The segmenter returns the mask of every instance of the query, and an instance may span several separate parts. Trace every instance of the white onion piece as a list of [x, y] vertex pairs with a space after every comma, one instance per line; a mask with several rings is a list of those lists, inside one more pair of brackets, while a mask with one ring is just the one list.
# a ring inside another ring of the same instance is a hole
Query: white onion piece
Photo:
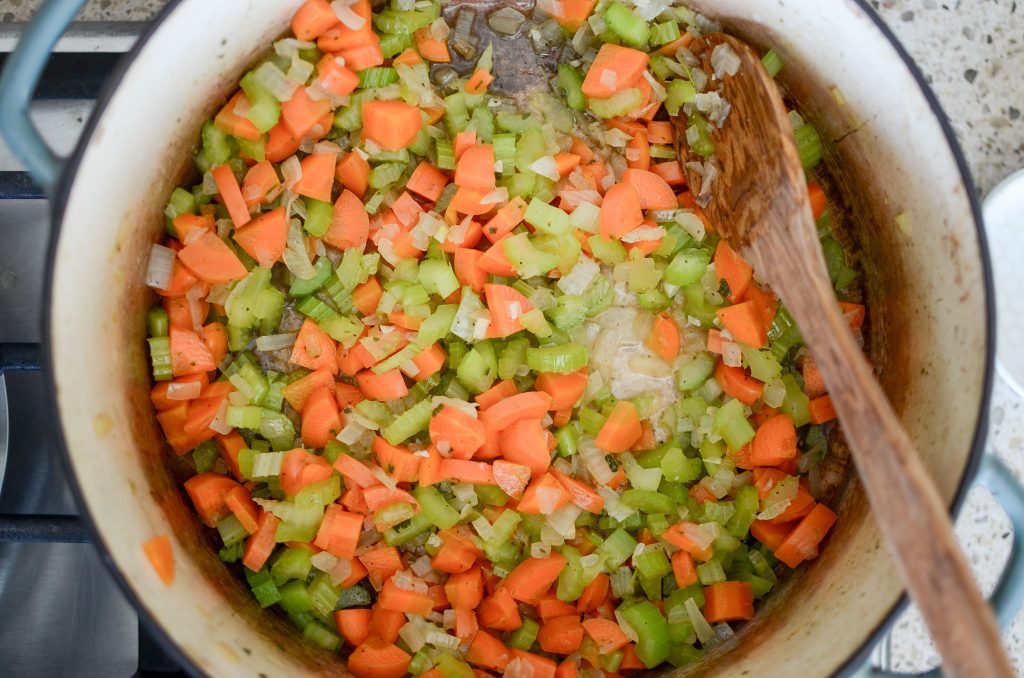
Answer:
[[297, 334], [291, 333], [279, 334], [259, 336], [256, 340], [256, 348], [261, 351], [270, 352], [284, 349], [292, 347], [296, 340]]
[[426, 629], [427, 625], [422, 621], [422, 618], [417, 617], [402, 626], [399, 631], [399, 635], [412, 652], [417, 652], [426, 645], [427, 630]]
[[710, 625], [700, 611], [694, 599], [691, 597], [685, 601], [685, 608], [698, 638], [702, 644], [710, 642], [714, 636], [714, 632]]
[[367, 430], [366, 428], [357, 422], [352, 417], [347, 417], [346, 424], [336, 437], [337, 441], [350, 446], [360, 439]]
[[209, 425], [210, 429], [222, 435], [230, 434], [232, 427], [226, 424], [226, 416], [228, 404], [228, 401], [223, 401], [213, 419]]
[[580, 256], [573, 268], [556, 283], [560, 290], [567, 294], [581, 295], [590, 285], [600, 273], [600, 266], [585, 255]]
[[[478, 202], [482, 205], [500, 204], [509, 200], [508, 188], [504, 187], [499, 187], [483, 196]], [[555, 178], [557, 181], [557, 176]]]
[[721, 43], [714, 48], [712, 52], [710, 61], [714, 71], [715, 77], [720, 80], [727, 74], [731, 76], [737, 73], [741, 64], [740, 58], [728, 43]]
[[729, 341], [722, 341], [722, 351], [723, 361], [726, 366], [733, 367], [742, 367], [742, 351], [738, 343]]
[[548, 557], [551, 553], [551, 545], [543, 542], [535, 542], [531, 544], [530, 553], [530, 557], [540, 559]]
[[526, 660], [520, 657], [516, 657], [506, 665], [502, 678], [534, 678], [534, 674], [535, 670], [532, 664]]
[[172, 281], [173, 267], [176, 255], [175, 250], [154, 243], [151, 247], [145, 281], [147, 285], [155, 289], [167, 289]]
[[191, 228], [182, 242], [186, 246], [190, 245], [198, 241], [208, 232], [208, 229], [201, 227]]
[[348, 28], [352, 30], [359, 30], [365, 25], [366, 20], [355, 12], [345, 0], [335, 0], [331, 3], [331, 7], [338, 19]]
[[293, 155], [286, 159], [281, 164], [281, 170], [283, 177], [283, 184], [285, 188], [290, 189], [302, 178], [302, 172], [300, 162], [297, 156]]
[[447, 405], [456, 409], [474, 418], [477, 418], [477, 404], [466, 401], [443, 396], [433, 396], [431, 399], [431, 406], [435, 408]]
[[[274, 64], [268, 61], [260, 65], [253, 73], [253, 78], [257, 84], [279, 102], [285, 102], [290, 100], [299, 85], [295, 80], [291, 79]], [[294, 60], [297, 56], [297, 51], [289, 56]]]
[[560, 177], [558, 170], [557, 163], [552, 155], [545, 155], [535, 161], [529, 165], [529, 169], [537, 174], [556, 182]]
[[202, 386], [198, 381], [191, 381], [180, 383], [170, 383], [167, 388], [166, 397], [170, 400], [182, 401], [191, 400], [199, 397]]
[[653, 227], [649, 226], [645, 226], [634, 229], [628, 233], [621, 236], [620, 241], [627, 243], [632, 243], [657, 240], [666, 234], [665, 229], [659, 226]]

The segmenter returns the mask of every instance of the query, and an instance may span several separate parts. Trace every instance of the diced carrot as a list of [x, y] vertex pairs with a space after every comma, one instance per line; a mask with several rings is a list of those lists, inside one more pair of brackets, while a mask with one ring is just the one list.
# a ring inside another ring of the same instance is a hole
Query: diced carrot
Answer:
[[702, 546], [693, 538], [694, 532], [703, 533], [703, 528], [691, 522], [681, 521], [661, 533], [660, 538], [676, 546], [701, 561], [707, 561], [711, 559], [713, 552], [712, 545]]
[[441, 471], [444, 478], [460, 482], [465, 482], [486, 485], [496, 485], [491, 465], [485, 462], [464, 460], [450, 458], [441, 460]]
[[359, 198], [363, 197], [369, 185], [370, 165], [360, 154], [353, 150], [345, 154], [337, 163], [335, 169], [335, 178], [347, 190]]
[[859, 331], [862, 327], [866, 316], [866, 309], [864, 305], [855, 303], [839, 301], [839, 306], [851, 329], [855, 332]]
[[280, 259], [287, 245], [288, 224], [283, 206], [259, 215], [245, 226], [235, 231], [234, 238], [240, 247], [256, 260], [261, 267], [270, 268]]
[[501, 239], [521, 223], [528, 205], [521, 197], [515, 195], [507, 204], [500, 208], [490, 220], [483, 226], [483, 233], [492, 243]]
[[478, 67], [464, 85], [465, 92], [472, 95], [480, 95], [487, 91], [488, 86], [494, 81], [494, 77], [490, 72]]
[[625, 452], [642, 436], [642, 429], [636, 407], [631, 401], [622, 400], [617, 403], [600, 430], [595, 440], [595, 444], [601, 449], [613, 453]]
[[375, 637], [371, 636], [356, 648], [349, 657], [347, 661], [347, 669], [358, 678], [400, 678], [404, 675], [412, 657], [396, 645]]
[[354, 458], [346, 454], [340, 454], [332, 466], [344, 477], [350, 480], [363, 488], [371, 487], [379, 482], [367, 466]]
[[652, 351], [663, 359], [670, 362], [674, 360], [679, 352], [681, 337], [678, 326], [672, 317], [665, 311], [657, 315], [650, 335], [647, 341], [647, 345]]
[[369, 574], [371, 582], [376, 581], [380, 584], [389, 579], [397, 572], [403, 569], [401, 556], [397, 548], [393, 546], [385, 546], [381, 544], [361, 554], [358, 558], [366, 568]]
[[527, 558], [514, 568], [502, 581], [500, 588], [507, 590], [514, 599], [532, 605], [536, 605], [540, 598], [555, 581], [568, 564], [566, 558], [559, 553], [555, 552], [544, 558]]
[[500, 631], [512, 631], [522, 626], [522, 620], [516, 604], [516, 600], [508, 588], [502, 587], [496, 590], [489, 596], [483, 600], [477, 609], [478, 621], [482, 626]]
[[480, 630], [474, 637], [466, 654], [466, 660], [471, 664], [498, 671], [503, 671], [505, 667], [512, 659], [511, 651], [497, 638], [486, 631]]
[[766, 333], [771, 326], [777, 311], [779, 304], [778, 299], [770, 290], [764, 291], [755, 283], [751, 283], [747, 288], [741, 300], [741, 301], [753, 303], [760, 316], [761, 324]]
[[719, 361], [715, 366], [713, 375], [726, 394], [748, 405], [752, 404], [762, 395], [764, 384], [750, 376], [741, 367], [730, 367]]
[[492, 144], [476, 144], [464, 150], [456, 165], [454, 176], [454, 183], [460, 187], [487, 192], [494, 190], [495, 186], [495, 158]]
[[434, 37], [430, 26], [426, 26], [417, 30], [413, 33], [416, 49], [423, 58], [429, 61], [437, 63], [451, 63], [451, 57], [446, 40], [438, 39]]
[[752, 445], [750, 460], [755, 466], [775, 466], [787, 460], [795, 458], [798, 454], [796, 431], [792, 417], [788, 414], [779, 414], [764, 422], [756, 431]]
[[218, 446], [220, 454], [226, 465], [232, 473], [238, 479], [242, 479], [242, 475], [238, 463], [238, 455], [241, 450], [247, 448], [247, 443], [237, 431], [233, 431], [226, 435], [219, 435], [215, 436], [215, 440]]
[[376, 311], [383, 294], [383, 290], [375, 276], [370, 276], [367, 281], [357, 286], [352, 293], [352, 299], [354, 307], [364, 316], [373, 315]]
[[439, 571], [453, 574], [467, 571], [472, 568], [478, 557], [474, 550], [455, 540], [446, 540], [432, 559], [432, 566]]
[[656, 174], [646, 169], [627, 168], [622, 174], [622, 182], [631, 185], [636, 192], [641, 208], [645, 210], [670, 210], [677, 208], [677, 200], [672, 189], [666, 181]]
[[558, 23], [571, 32], [575, 32], [586, 19], [590, 16], [596, 4], [596, 0], [564, 0], [564, 1], [552, 6], [554, 10], [553, 16]]
[[754, 614], [752, 586], [747, 582], [741, 581], [728, 581], [714, 584], [704, 587], [705, 604], [703, 613], [709, 623], [748, 620], [752, 618]]
[[550, 410], [555, 411], [574, 407], [585, 391], [588, 381], [585, 371], [574, 372], [576, 373], [564, 374], [546, 372], [538, 375], [534, 385], [537, 390], [547, 393], [551, 398]]
[[490, 314], [490, 323], [487, 329], [487, 337], [502, 338], [508, 336], [524, 329], [520, 318], [526, 313], [533, 310], [533, 306], [523, 294], [508, 285], [498, 284], [484, 284], [485, 303]]
[[650, 167], [650, 171], [657, 176], [664, 180], [666, 184], [675, 189], [686, 186], [686, 180], [683, 172], [682, 167], [678, 161], [673, 160], [654, 164]]
[[479, 605], [483, 597], [483, 582], [480, 567], [475, 567], [465, 572], [451, 574], [443, 587], [451, 606], [457, 608], [462, 607], [474, 609]]
[[756, 348], [763, 348], [767, 343], [767, 333], [762, 318], [762, 314], [752, 301], [747, 301], [723, 308], [716, 311], [716, 315], [725, 327], [736, 340]]
[[477, 143], [476, 131], [470, 129], [465, 131], [457, 133], [454, 138], [453, 147], [454, 153], [456, 160], [460, 159], [465, 151]]
[[334, 612], [334, 618], [339, 634], [348, 643], [354, 647], [364, 642], [370, 636], [370, 624], [373, 613], [370, 608], [348, 608]]
[[[649, 169], [651, 164], [650, 149], [646, 131], [642, 130], [637, 130], [632, 136], [631, 140], [627, 144], [625, 153], [627, 164], [627, 168], [645, 171]], [[672, 195], [672, 209], [676, 208], [676, 201], [674, 193]], [[634, 186], [637, 190], [639, 194], [641, 188]], [[623, 181], [626, 181], [624, 174]], [[647, 81], [642, 81], [645, 85]]]
[[725, 280], [729, 289], [728, 298], [734, 303], [740, 300], [751, 283], [753, 272], [752, 267], [737, 253], [732, 249], [726, 240], [722, 239], [718, 243], [713, 259], [719, 281]]
[[351, 559], [355, 557], [355, 552], [363, 524], [363, 515], [347, 512], [339, 504], [329, 504], [326, 509], [324, 516], [316, 535], [314, 543], [317, 547], [329, 552], [339, 558]]
[[610, 588], [610, 580], [607, 574], [602, 572], [589, 584], [585, 586], [583, 592], [577, 600], [577, 611], [582, 613], [593, 611], [607, 598]]
[[212, 285], [225, 284], [245, 277], [248, 272], [237, 256], [215, 233], [206, 232], [197, 240], [187, 245], [178, 253], [178, 257], [185, 266], [198, 278]]
[[405, 397], [408, 393], [408, 388], [400, 370], [397, 368], [378, 374], [368, 369], [356, 374], [356, 381], [364, 396], [369, 400], [387, 401]]
[[648, 54], [642, 51], [609, 43], [603, 43], [583, 82], [582, 90], [588, 97], [607, 98], [628, 87], [639, 78], [648, 65]]
[[363, 134], [365, 138], [372, 140], [386, 150], [397, 151], [410, 145], [422, 127], [421, 113], [418, 109], [402, 101], [388, 101], [377, 100], [362, 102]]
[[429, 426], [429, 432], [432, 442], [439, 447], [442, 441], [448, 445], [454, 458], [459, 459], [470, 459], [473, 455], [484, 443], [486, 438], [484, 424], [478, 419], [450, 405], [444, 405], [431, 419]]
[[600, 514], [604, 504], [604, 499], [595, 490], [579, 479], [564, 474], [553, 468], [551, 473], [561, 484], [569, 494], [570, 501], [579, 507], [591, 513]]
[[825, 194], [820, 185], [816, 182], [810, 181], [807, 185], [809, 199], [812, 209], [813, 218], [817, 221], [824, 212], [827, 206], [827, 199]]
[[252, 571], [257, 572], [262, 569], [276, 545], [275, 537], [277, 528], [281, 521], [271, 511], [263, 511], [260, 517], [257, 531], [248, 537], [244, 546], [242, 562], [245, 567]]
[[[209, 394], [201, 394], [199, 398], [192, 401], [189, 407], [188, 417], [184, 425], [184, 431], [197, 443], [212, 439], [217, 433], [210, 429], [210, 425], [225, 404], [230, 393], [234, 388], [220, 388], [220, 392]], [[230, 386], [229, 382], [216, 382], [223, 385]]]
[[424, 160], [417, 165], [406, 185], [407, 190], [411, 191], [432, 202], [437, 202], [449, 180], [447, 174], [433, 166], [428, 161]]
[[823, 395], [810, 401], [809, 406], [810, 420], [812, 424], [822, 424], [834, 420], [837, 416], [830, 395]]
[[527, 488], [517, 506], [519, 512], [532, 515], [548, 515], [568, 504], [570, 500], [570, 494], [556, 478], [548, 472], [534, 479]]
[[391, 445], [377, 435], [374, 439], [372, 447], [381, 467], [398, 482], [412, 482], [416, 481], [423, 458], [414, 454], [404, 447]]
[[331, 109], [330, 102], [326, 99], [315, 100], [310, 97], [305, 87], [301, 86], [296, 88], [290, 99], [281, 104], [281, 120], [292, 136], [300, 139], [308, 134]]
[[505, 236], [492, 244], [481, 256], [477, 258], [476, 267], [484, 272], [500, 276], [511, 277], [516, 275], [515, 270], [508, 259], [504, 249], [504, 239], [509, 236]]
[[447, 356], [444, 350], [439, 343], [436, 343], [416, 354], [413, 358], [413, 362], [417, 369], [413, 379], [418, 382], [422, 381], [432, 376], [440, 371], [447, 360]]
[[783, 543], [795, 526], [793, 523], [785, 524], [776, 524], [770, 521], [755, 520], [751, 525], [750, 532], [753, 537], [773, 551], [778, 548]]
[[[535, 419], [519, 419], [512, 424], [502, 429], [499, 435], [499, 446], [503, 457], [508, 461], [528, 467], [533, 478], [537, 478], [544, 474], [550, 465], [550, 454], [548, 446], [547, 431], [539, 418]], [[506, 400], [490, 409], [502, 407]], [[488, 410], [481, 414], [482, 417], [492, 410]]]
[[[172, 384], [177, 385], [197, 384], [200, 389], [209, 383], [209, 379], [206, 373], [203, 372], [176, 378], [169, 381], [163, 381], [156, 384], [149, 394], [155, 410], [160, 411], [172, 408], [185, 402], [182, 398], [172, 399], [167, 396], [169, 388]], [[186, 400], [194, 399], [193, 397]]]
[[569, 654], [576, 651], [581, 645], [584, 634], [584, 627], [574, 609], [570, 608], [573, 614], [558, 617], [545, 621], [541, 626], [537, 638], [538, 643], [543, 651], [556, 654]]
[[[643, 221], [643, 216], [638, 194], [632, 185], [625, 183], [619, 183], [608, 189], [601, 205], [599, 227], [601, 236], [613, 238], [619, 238], [640, 226]], [[605, 47], [611, 46], [606, 43]]]
[[333, 375], [338, 373], [337, 352], [335, 342], [331, 337], [321, 330], [314, 320], [307, 318], [301, 327], [289, 359], [290, 363], [313, 370], [325, 368]]
[[413, 496], [404, 490], [396, 488], [392, 489], [383, 485], [375, 485], [363, 490], [363, 495], [368, 507], [371, 512], [375, 512], [386, 506], [399, 503], [407, 503], [415, 507], [416, 502]]
[[300, 162], [301, 170], [301, 176], [291, 189], [295, 193], [328, 203], [331, 198], [331, 191], [334, 181], [336, 157], [335, 153], [313, 153], [303, 158]]
[[653, 121], [648, 123], [647, 128], [648, 140], [653, 144], [674, 144], [676, 139], [675, 130], [672, 122], [666, 121]]
[[453, 259], [454, 269], [457, 279], [461, 285], [469, 286], [476, 294], [482, 292], [487, 279], [487, 272], [480, 267], [479, 262], [484, 254], [478, 250], [460, 247], [455, 250]]
[[[317, 45], [322, 52], [336, 52], [361, 46], [371, 42], [374, 37], [372, 22], [372, 11], [369, 0], [358, 0], [349, 7], [365, 22], [357, 29], [352, 29], [338, 21], [318, 36]], [[354, 70], [361, 70], [349, 64], [346, 59], [348, 66]]]
[[239, 521], [249, 534], [255, 533], [258, 529], [259, 508], [253, 500], [250, 491], [240, 485], [229, 490], [225, 495], [225, 505]]
[[599, 654], [604, 655], [622, 648], [630, 642], [628, 637], [617, 623], [611, 620], [595, 617], [584, 621], [582, 625], [587, 635], [597, 644]]
[[216, 115], [214, 121], [215, 126], [230, 135], [251, 141], [256, 141], [261, 137], [258, 129], [246, 116], [237, 114], [236, 110], [247, 110], [251, 104], [243, 91], [239, 90], [232, 97]]
[[217, 365], [209, 349], [196, 332], [173, 327], [169, 329], [172, 366], [172, 372], [176, 377], [211, 371], [215, 369]]
[[343, 422], [338, 410], [333, 385], [319, 388], [311, 394], [302, 413], [301, 422], [301, 434], [304, 444], [316, 448], [322, 448], [342, 430]]
[[152, 567], [164, 585], [169, 586], [173, 583], [175, 572], [175, 559], [170, 538], [166, 535], [159, 535], [148, 540], [143, 543], [143, 550]]
[[301, 413], [307, 400], [313, 392], [323, 387], [335, 387], [334, 377], [328, 369], [321, 368], [281, 388], [282, 395], [292, 408]]
[[685, 588], [696, 583], [698, 579], [693, 558], [689, 552], [681, 550], [676, 552], [671, 556], [671, 561], [674, 577], [677, 585], [681, 588]]
[[513, 648], [512, 653], [514, 658], [526, 662], [530, 668], [530, 674], [535, 678], [554, 678], [557, 667], [556, 663], [552, 660], [546, 657], [533, 653]]
[[480, 414], [480, 418], [489, 429], [501, 431], [507, 428], [516, 422], [525, 419], [542, 419], [550, 408], [551, 398], [547, 393], [532, 391], [518, 393], [489, 407]]
[[347, 189], [341, 193], [334, 205], [332, 220], [330, 227], [323, 237], [324, 242], [341, 250], [363, 247], [367, 240], [369, 233], [369, 217], [361, 200], [356, 194]]
[[495, 482], [502, 491], [514, 498], [519, 498], [529, 483], [531, 476], [531, 469], [527, 466], [500, 459], [496, 459], [492, 465]]
[[479, 406], [481, 411], [483, 411], [506, 398], [513, 396], [519, 391], [513, 379], [506, 379], [496, 383], [489, 389], [477, 395], [474, 399]]
[[375, 637], [387, 642], [397, 642], [399, 635], [399, 631], [406, 622], [406, 616], [402, 613], [385, 609], [379, 605], [375, 605], [372, 611], [372, 615], [369, 629], [371, 637]]
[[555, 618], [570, 615], [577, 615], [577, 613], [575, 605], [558, 599], [554, 592], [548, 592], [539, 601], [536, 607], [542, 622], [547, 622]]
[[299, 40], [308, 41], [314, 40], [338, 22], [337, 17], [326, 0], [307, 0], [293, 15], [291, 24], [293, 33]]
[[378, 603], [385, 609], [423, 616], [430, 614], [434, 605], [433, 599], [426, 593], [421, 593], [414, 590], [406, 590], [398, 587], [393, 578], [385, 581], [382, 589], [378, 596]]
[[267, 140], [265, 146], [265, 155], [266, 161], [274, 163], [279, 162], [289, 157], [297, 152], [301, 142], [300, 138], [294, 137], [281, 120], [275, 126], [271, 128], [267, 135]]

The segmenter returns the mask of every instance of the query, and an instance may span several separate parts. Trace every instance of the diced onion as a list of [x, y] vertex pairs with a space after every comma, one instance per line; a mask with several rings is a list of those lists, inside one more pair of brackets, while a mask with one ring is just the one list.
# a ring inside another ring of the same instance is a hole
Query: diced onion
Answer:
[[[479, 204], [484, 205], [498, 204], [509, 201], [508, 189], [505, 187], [499, 187], [492, 191], [486, 194], [479, 200]], [[554, 180], [557, 180], [557, 175]]]
[[155, 289], [167, 289], [171, 283], [176, 252], [171, 249], [154, 243], [151, 247], [145, 280], [147, 285]]
[[529, 165], [529, 169], [537, 174], [549, 179], [556, 182], [560, 177], [558, 170], [557, 163], [552, 155], [546, 155], [539, 158]]
[[631, 568], [624, 566], [611, 575], [610, 582], [612, 593], [616, 598], [624, 598], [630, 595], [634, 592], [634, 575]]
[[300, 162], [297, 156], [293, 155], [281, 162], [281, 169], [283, 177], [283, 184], [285, 188], [290, 189], [294, 187], [297, 182], [302, 178], [302, 171]]
[[352, 445], [362, 437], [366, 433], [367, 429], [350, 417], [346, 419], [346, 424], [335, 438], [340, 442], [347, 445]]
[[477, 404], [444, 396], [433, 396], [431, 399], [431, 406], [435, 408], [447, 405], [452, 407], [474, 418], [477, 418]]
[[551, 552], [552, 545], [541, 542], [535, 542], [531, 544], [530, 552], [531, 558], [545, 558], [549, 556]]
[[426, 645], [427, 631], [427, 626], [421, 618], [417, 617], [404, 624], [399, 630], [399, 636], [409, 648], [412, 652], [417, 652]]
[[573, 268], [560, 279], [556, 283], [560, 290], [566, 294], [582, 295], [594, 280], [600, 273], [600, 266], [585, 255], [580, 256]]
[[777, 378], [771, 380], [766, 383], [763, 392], [762, 398], [765, 404], [770, 407], [777, 408], [781, 406], [786, 396], [786, 389], [785, 385], [781, 379]]
[[720, 80], [727, 74], [731, 76], [737, 73], [742, 62], [739, 57], [728, 43], [721, 43], [713, 49], [710, 60], [714, 71], [715, 77]]
[[284, 349], [292, 347], [296, 340], [297, 334], [291, 333], [284, 334], [264, 335], [256, 338], [256, 348], [261, 351], [270, 352]]
[[[267, 61], [260, 65], [253, 73], [253, 79], [259, 87], [265, 90], [279, 102], [285, 102], [290, 100], [300, 83], [288, 78], [286, 74], [272, 62]], [[292, 59], [297, 58], [297, 51], [288, 56]]]
[[728, 341], [722, 341], [722, 351], [723, 361], [726, 366], [733, 367], [742, 367], [742, 353], [739, 343]]
[[481, 516], [472, 521], [471, 523], [476, 530], [478, 534], [485, 542], [493, 540], [494, 534], [493, 527], [485, 517]]
[[226, 435], [230, 433], [233, 427], [226, 425], [226, 417], [228, 402], [223, 400], [216, 414], [209, 424], [209, 428], [219, 434]]
[[516, 657], [506, 665], [502, 678], [534, 678], [534, 674], [535, 670], [532, 663], [520, 657]]
[[654, 227], [648, 226], [636, 228], [620, 237], [620, 241], [627, 243], [632, 243], [658, 240], [666, 234], [664, 228], [657, 226]]
[[167, 388], [166, 397], [170, 400], [182, 401], [196, 399], [199, 395], [202, 387], [199, 381], [190, 381], [182, 383], [170, 383]]
[[335, 0], [331, 3], [331, 7], [338, 19], [348, 28], [352, 30], [359, 30], [365, 25], [366, 20], [355, 12], [345, 0]]
[[710, 642], [714, 636], [714, 632], [710, 625], [700, 611], [694, 599], [695, 598], [689, 597], [684, 604], [692, 625], [698, 638], [702, 644]]

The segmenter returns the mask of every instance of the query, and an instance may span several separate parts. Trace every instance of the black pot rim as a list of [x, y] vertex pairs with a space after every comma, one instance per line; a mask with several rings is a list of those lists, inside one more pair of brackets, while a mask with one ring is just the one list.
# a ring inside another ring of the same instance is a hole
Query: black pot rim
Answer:
[[[982, 218], [980, 199], [965, 157], [951, 126], [935, 95], [916, 63], [889, 28], [866, 0], [853, 0], [892, 46], [916, 82], [938, 122], [953, 155], [971, 208], [978, 243], [986, 310], [986, 344], [982, 390], [970, 454], [950, 507], [951, 515], [956, 516], [972, 483], [982, 456], [987, 438], [995, 356], [995, 300], [990, 258]], [[183, 0], [170, 0], [141, 34], [131, 50], [122, 57], [104, 87], [73, 151], [63, 169], [58, 187], [51, 199], [51, 215], [52, 229], [46, 257], [45, 308], [52, 308], [53, 278], [60, 230], [73, 179], [98, 122], [129, 68], [151, 35], [158, 30], [167, 17]], [[67, 439], [61, 424], [58, 428], [58, 440], [73, 495], [102, 560], [123, 593], [137, 611], [140, 621], [165, 651], [185, 671], [194, 677], [203, 675], [197, 664], [177, 643], [138, 597], [126, 578], [113, 561], [84, 499], [68, 453]], [[905, 590], [879, 624], [867, 637], [861, 647], [844, 661], [835, 675], [850, 676], [867, 661], [872, 650], [909, 602]], [[57, 390], [50, 337], [52, 326], [50, 313], [43, 313], [43, 362], [47, 375], [47, 396], [52, 408], [57, 411]]]

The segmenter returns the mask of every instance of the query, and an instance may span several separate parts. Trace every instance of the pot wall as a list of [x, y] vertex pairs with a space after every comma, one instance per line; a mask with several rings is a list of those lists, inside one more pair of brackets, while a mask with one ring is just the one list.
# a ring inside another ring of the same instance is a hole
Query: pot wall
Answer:
[[[142, 282], [150, 244], [161, 236], [166, 196], [184, 173], [199, 124], [217, 108], [242, 72], [286, 26], [300, 0], [250, 0], [227, 3], [181, 0], [143, 46], [79, 150], [77, 175], [65, 185], [49, 316], [56, 395], [70, 460], [86, 507], [113, 562], [138, 601], [200, 670], [213, 675], [343, 674], [343, 663], [302, 643], [289, 622], [260, 610], [243, 583], [220, 562], [208, 532], [195, 520], [180, 485], [150, 408], [144, 313], [153, 298]], [[951, 500], [966, 468], [983, 397], [987, 339], [981, 256], [968, 196], [940, 124], [900, 56], [856, 3], [846, 0], [714, 0], [708, 10], [755, 44], [775, 47], [786, 65], [779, 79], [826, 139], [833, 195], [850, 209], [843, 230], [863, 253], [871, 317], [870, 348], [881, 379], [947, 499]], [[840, 520], [821, 557], [774, 592], [762, 615], [688, 673], [715, 670], [727, 675], [829, 674], [860, 648], [896, 603], [901, 589], [855, 481], [839, 499]], [[162, 586], [143, 555], [141, 543], [159, 533], [172, 536], [178, 571], [172, 587]], [[910, 214], [909, 236], [896, 228], [895, 215]]]

